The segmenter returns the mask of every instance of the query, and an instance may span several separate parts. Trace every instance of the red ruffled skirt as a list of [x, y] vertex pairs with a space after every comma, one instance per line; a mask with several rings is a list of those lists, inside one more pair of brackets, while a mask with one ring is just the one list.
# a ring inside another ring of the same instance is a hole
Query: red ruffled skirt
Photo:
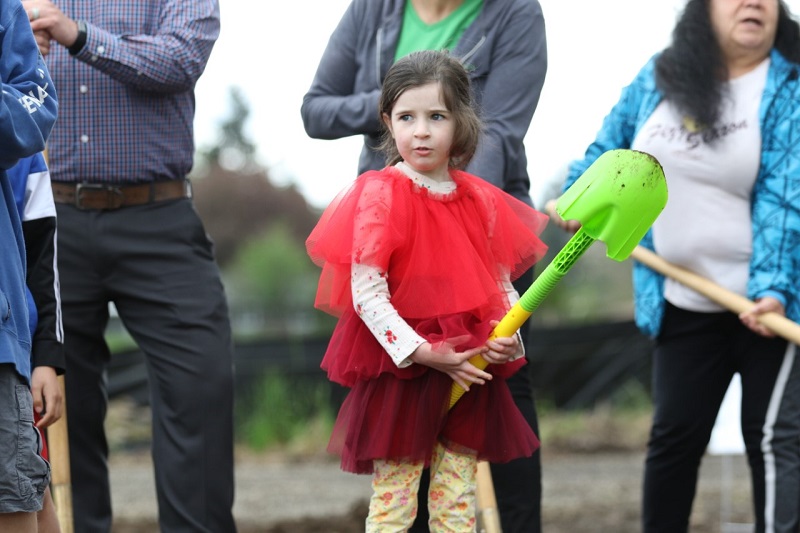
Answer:
[[524, 359], [488, 368], [494, 379], [465, 393], [452, 409], [448, 410], [452, 382], [447, 375], [420, 364], [398, 369], [354, 309], [349, 287], [352, 264], [367, 264], [386, 273], [393, 306], [417, 333], [432, 344], [447, 343], [459, 351], [482, 345], [492, 331], [490, 321], [501, 319], [510, 305], [498, 286], [503, 279], [515, 279], [546, 253], [546, 246], [537, 238], [547, 220], [545, 216], [478, 178], [462, 172], [452, 172], [457, 188], [452, 194], [436, 195], [414, 184], [396, 168], [364, 174], [329, 206], [306, 243], [310, 257], [323, 268], [315, 305], [340, 317], [321, 365], [331, 380], [351, 388], [335, 424], [328, 450], [341, 455], [343, 470], [370, 474], [374, 459], [386, 459], [428, 462], [437, 439], [456, 450], [474, 452], [479, 458], [498, 463], [530, 455], [538, 448], [538, 440], [516, 406], [504, 380], [525, 365]]
[[358, 473], [372, 473], [374, 459], [388, 459], [422, 462], [428, 466], [437, 439], [455, 451], [477, 453], [478, 459], [498, 463], [533, 454], [539, 446], [539, 441], [513, 401], [505, 379], [497, 377], [483, 386], [474, 385], [448, 412], [448, 407], [452, 382], [447, 375], [436, 371], [430, 371], [417, 378], [404, 381], [391, 374], [383, 374], [376, 379], [358, 382], [351, 390], [340, 409], [328, 447], [330, 452], [340, 455], [342, 470]]
[[[402, 369], [396, 366], [357, 315], [353, 312], [342, 317], [332, 337], [322, 365], [332, 379], [351, 387], [337, 417], [328, 450], [340, 456], [343, 470], [359, 473], [371, 473], [374, 459], [390, 459], [429, 463], [434, 444], [440, 440], [453, 450], [474, 453], [482, 460], [499, 463], [531, 455], [539, 447], [539, 441], [513, 400], [505, 379], [526, 365], [524, 358], [502, 365], [490, 365], [487, 369], [494, 377], [484, 385], [474, 385], [449, 409], [452, 380], [445, 374], [423, 365], [411, 365]], [[459, 332], [473, 331], [460, 337], [463, 344], [454, 344], [458, 352], [482, 344], [491, 332], [488, 323], [463, 323], [463, 318], [453, 323], [470, 329], [453, 328]], [[344, 364], [334, 355], [342, 352], [336, 348], [345, 343], [358, 345], [364, 354], [372, 354], [366, 360], [379, 362], [380, 368], [376, 373], [373, 365]], [[417, 325], [415, 329], [435, 344], [437, 335], [424, 335], [424, 329]], [[440, 320], [437, 325], [445, 324], [446, 332], [448, 321]]]

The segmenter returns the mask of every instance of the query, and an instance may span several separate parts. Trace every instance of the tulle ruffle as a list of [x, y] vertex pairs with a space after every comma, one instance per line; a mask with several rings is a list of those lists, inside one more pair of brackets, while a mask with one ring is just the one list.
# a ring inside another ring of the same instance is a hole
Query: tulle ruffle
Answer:
[[432, 451], [437, 439], [455, 451], [476, 453], [479, 460], [500, 463], [531, 455], [539, 448], [539, 441], [515, 404], [504, 379], [497, 377], [483, 386], [475, 385], [448, 411], [451, 380], [441, 372], [431, 371], [415, 379], [408, 380], [398, 379], [393, 374], [384, 374], [372, 380], [358, 382], [349, 393], [340, 409], [328, 447], [329, 451], [340, 456], [342, 470], [358, 473], [372, 473], [374, 459], [378, 458], [422, 462], [429, 467]]
[[547, 250], [538, 236], [546, 224], [547, 217], [481, 179], [462, 172], [452, 171], [458, 189], [447, 195], [434, 194], [417, 185], [397, 169], [389, 167], [362, 175], [327, 208], [306, 242], [308, 254], [322, 269], [315, 306], [338, 317], [353, 305], [350, 287], [351, 266], [355, 263], [369, 265], [387, 273], [393, 305], [404, 318], [425, 318], [471, 311], [487, 305], [498, 293], [498, 283], [510, 275], [512, 281], [529, 269]]

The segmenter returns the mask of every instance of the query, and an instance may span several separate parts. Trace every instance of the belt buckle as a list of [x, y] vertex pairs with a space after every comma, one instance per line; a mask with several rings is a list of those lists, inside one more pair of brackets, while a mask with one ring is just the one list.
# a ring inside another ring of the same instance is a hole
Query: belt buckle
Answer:
[[75, 191], [75, 206], [79, 209], [84, 210], [92, 208], [83, 206], [83, 198], [82, 191], [93, 192], [106, 191], [107, 205], [99, 209], [116, 209], [122, 206], [123, 194], [120, 187], [112, 185], [97, 183], [77, 183]]

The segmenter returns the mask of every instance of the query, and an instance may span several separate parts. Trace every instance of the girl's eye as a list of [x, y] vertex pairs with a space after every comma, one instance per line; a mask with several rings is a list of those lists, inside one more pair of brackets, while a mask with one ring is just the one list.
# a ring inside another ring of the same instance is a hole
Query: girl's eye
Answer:
[[400, 115], [398, 118], [399, 121], [408, 121], [412, 119], [411, 115], [407, 114], [403, 114], [405, 115]]
[[445, 116], [439, 113], [434, 113], [431, 118], [434, 120], [438, 121], [441, 120], [445, 120], [446, 118]]

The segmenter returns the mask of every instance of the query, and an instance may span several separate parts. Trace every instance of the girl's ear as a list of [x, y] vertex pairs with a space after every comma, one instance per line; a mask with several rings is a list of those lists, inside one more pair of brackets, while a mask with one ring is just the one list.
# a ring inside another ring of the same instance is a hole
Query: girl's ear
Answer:
[[392, 128], [391, 119], [389, 115], [385, 113], [382, 113], [381, 117], [387, 129], [392, 137], [393, 139], [394, 137], [393, 130]]

